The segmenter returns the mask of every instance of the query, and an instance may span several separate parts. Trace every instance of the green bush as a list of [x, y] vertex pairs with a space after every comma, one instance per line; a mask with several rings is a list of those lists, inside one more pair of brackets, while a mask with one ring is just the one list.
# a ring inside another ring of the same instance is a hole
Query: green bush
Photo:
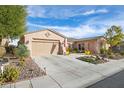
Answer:
[[76, 53], [78, 53], [78, 49], [76, 48], [74, 48], [73, 52]]
[[108, 51], [110, 51], [104, 48], [101, 48], [100, 51], [101, 54], [108, 54]]
[[78, 58], [77, 59], [87, 62], [95, 64], [98, 64], [97, 60], [98, 61], [96, 58], [92, 57], [80, 57]]
[[15, 50], [15, 55], [20, 58], [20, 60], [24, 59], [24, 58], [29, 56], [29, 51], [25, 45], [23, 44], [19, 44], [19, 45]]
[[11, 66], [6, 66], [4, 71], [3, 72], [2, 77], [4, 80], [4, 82], [12, 82], [17, 80], [19, 76], [20, 73], [18, 68]]
[[113, 51], [110, 49], [108, 49], [107, 54], [109, 55], [113, 55]]

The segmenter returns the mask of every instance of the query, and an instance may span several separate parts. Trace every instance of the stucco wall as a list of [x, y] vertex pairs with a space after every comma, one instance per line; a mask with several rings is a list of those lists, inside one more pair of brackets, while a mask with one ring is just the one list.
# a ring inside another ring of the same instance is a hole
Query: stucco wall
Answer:
[[101, 44], [101, 43], [105, 42], [105, 39], [104, 38], [100, 38], [98, 39], [88, 40], [82, 41], [78, 41], [74, 42], [74, 46], [72, 47], [77, 48], [78, 48], [79, 43], [80, 44], [84, 44], [84, 48], [85, 50], [89, 50], [93, 53], [100, 53], [100, 48], [102, 47]]
[[87, 50], [89, 50], [93, 52], [94, 53], [98, 52], [97, 51], [97, 46], [98, 48], [97, 44], [97, 40], [90, 40], [86, 41], [79, 41], [75, 42], [75, 46], [73, 47], [78, 48], [79, 43], [80, 44], [83, 44], [84, 45], [84, 49]]

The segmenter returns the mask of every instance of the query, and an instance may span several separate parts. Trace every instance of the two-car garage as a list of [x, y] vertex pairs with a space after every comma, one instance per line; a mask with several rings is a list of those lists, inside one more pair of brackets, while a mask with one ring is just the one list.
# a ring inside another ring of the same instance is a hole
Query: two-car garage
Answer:
[[53, 54], [59, 54], [59, 41], [57, 40], [49, 40], [45, 39], [47, 40], [32, 41], [32, 56], [44, 55]]
[[46, 55], [52, 54], [56, 55], [59, 54], [63, 54], [64, 50], [63, 52], [63, 48], [65, 50], [64, 48], [66, 48], [65, 43], [66, 43], [65, 40], [66, 42], [66, 37], [60, 34], [59, 33], [52, 30], [47, 29], [47, 30], [38, 31], [32, 32], [25, 34], [22, 40], [23, 40], [23, 41], [30, 51], [31, 58], [32, 57]]

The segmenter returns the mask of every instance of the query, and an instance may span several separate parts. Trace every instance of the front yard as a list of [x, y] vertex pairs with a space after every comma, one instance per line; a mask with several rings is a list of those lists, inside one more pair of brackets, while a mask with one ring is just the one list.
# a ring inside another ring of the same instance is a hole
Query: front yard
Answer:
[[35, 77], [41, 76], [45, 74], [43, 70], [41, 70], [41, 68], [34, 62], [33, 61], [30, 57], [28, 59], [27, 57], [24, 65], [20, 64], [19, 63], [19, 59], [12, 59], [11, 63], [10, 64], [10, 65], [15, 67], [19, 69], [20, 70], [20, 74], [19, 77], [17, 81], [21, 80], [28, 79]]
[[4, 72], [2, 73], [0, 73], [0, 83], [1, 85], [10, 83], [24, 80], [31, 79], [35, 77], [37, 77], [41, 76], [46, 75], [46, 72], [39, 67], [34, 61], [33, 63], [33, 60], [29, 57], [25, 59], [25, 63], [24, 64], [20, 64], [19, 59], [14, 57], [10, 57], [10, 56], [8, 57], [9, 61], [4, 63], [3, 62], [0, 62], [0, 67], [4, 64]]
[[44, 69], [43, 71], [35, 62], [34, 63], [31, 57], [29, 55], [29, 51], [28, 51], [26, 46], [22, 44], [21, 44], [17, 47], [13, 47], [9, 46], [5, 51], [5, 48], [4, 47], [0, 47], [0, 54], [1, 52], [0, 57], [0, 85], [6, 84], [19, 81], [29, 79], [36, 77], [42, 76], [47, 74], [46, 73]]

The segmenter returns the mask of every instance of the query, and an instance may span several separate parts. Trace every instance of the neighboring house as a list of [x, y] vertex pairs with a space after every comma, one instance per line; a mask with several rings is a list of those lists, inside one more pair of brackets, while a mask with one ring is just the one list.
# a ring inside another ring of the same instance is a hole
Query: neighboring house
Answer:
[[0, 45], [5, 47], [9, 47], [7, 46], [12, 45], [17, 46], [18, 44], [19, 39], [15, 39], [13, 40], [5, 38], [3, 39], [2, 40]]
[[9, 45], [18, 46], [19, 39], [15, 39], [13, 40], [9, 39]]
[[112, 48], [114, 52], [123, 52], [124, 54], [124, 39], [119, 45], [115, 46]]
[[22, 42], [27, 46], [30, 51], [30, 55], [31, 57], [44, 55], [53, 54], [63, 54], [65, 53], [67, 48], [71, 48], [73, 51], [75, 48], [78, 49], [78, 52], [84, 52], [84, 50], [89, 50], [93, 53], [100, 53], [100, 49], [104, 44], [105, 46], [105, 41], [104, 37], [100, 36], [96, 37], [88, 38], [77, 39], [73, 38], [68, 38], [59, 33], [49, 29], [45, 30], [44, 30], [32, 32], [26, 33], [21, 39]]
[[44, 30], [32, 32], [26, 33], [21, 39], [22, 42], [23, 40], [23, 43], [27, 46], [30, 51], [30, 55], [31, 57], [43, 55], [54, 54], [64, 54], [66, 52], [67, 42], [67, 38], [61, 34], [52, 30], [48, 29], [46, 30]]

